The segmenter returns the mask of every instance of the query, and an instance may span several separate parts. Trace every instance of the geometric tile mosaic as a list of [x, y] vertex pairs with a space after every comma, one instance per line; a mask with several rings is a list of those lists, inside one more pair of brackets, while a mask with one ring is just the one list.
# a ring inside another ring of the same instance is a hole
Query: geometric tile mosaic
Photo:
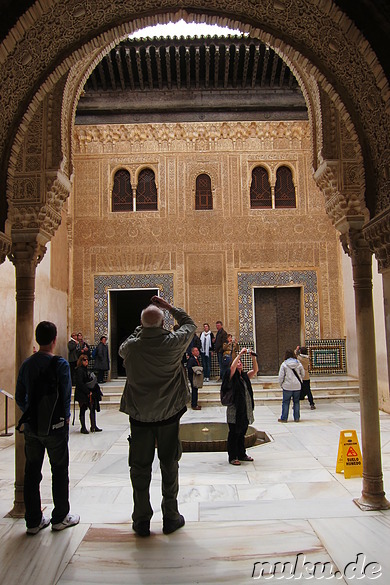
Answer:
[[301, 271], [293, 270], [287, 271], [241, 272], [238, 273], [238, 294], [239, 328], [239, 338], [242, 343], [253, 343], [254, 339], [254, 302], [253, 289], [259, 287], [296, 286], [302, 287], [303, 295], [305, 340], [315, 340], [320, 338], [319, 309], [317, 275], [316, 271], [310, 270], [303, 270]]
[[[173, 274], [143, 273], [145, 274], [109, 275], [96, 275], [94, 278], [94, 331], [95, 339], [97, 340], [108, 331], [108, 298], [110, 290], [127, 289], [140, 289], [145, 288], [158, 289], [160, 296], [173, 305]], [[174, 323], [174, 319], [169, 313], [165, 312], [164, 322], [168, 329], [172, 327]]]
[[346, 348], [345, 339], [322, 339], [308, 341], [306, 344], [308, 348], [310, 361], [310, 372], [314, 374], [339, 374], [347, 372], [346, 355]]

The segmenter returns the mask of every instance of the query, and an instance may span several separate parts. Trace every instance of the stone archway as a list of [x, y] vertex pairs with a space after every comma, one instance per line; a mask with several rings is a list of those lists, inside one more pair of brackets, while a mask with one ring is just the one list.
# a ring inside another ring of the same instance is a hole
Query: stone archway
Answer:
[[[282, 0], [254, 5], [231, 0], [206, 2], [199, 0], [186, 11], [186, 1], [181, 11], [161, 13], [159, 4], [152, 1], [145, 12], [145, 4], [137, 1], [123, 5], [100, 0], [94, 3], [93, 12], [71, 0], [64, 5], [47, 0], [47, 8], [35, 4], [2, 46], [2, 94], [5, 106], [1, 114], [0, 151], [0, 184], [8, 194], [9, 214], [3, 205], [2, 230], [7, 218], [9, 239], [3, 234], [3, 250], [12, 244], [12, 259], [23, 277], [33, 281], [32, 272], [53, 232], [60, 210], [69, 190], [72, 176], [72, 151], [71, 132], [76, 105], [86, 77], [106, 51], [129, 31], [151, 24], [182, 18], [236, 26], [266, 42], [283, 57], [299, 80], [308, 105], [312, 131], [315, 178], [325, 194], [327, 210], [335, 226], [342, 232], [345, 250], [353, 256], [357, 284], [372, 282], [368, 268], [371, 255], [361, 231], [369, 216], [385, 211], [389, 204], [389, 158], [387, 146], [389, 123], [386, 111], [389, 88], [382, 70], [371, 48], [346, 16], [332, 4], [317, 6], [307, 0], [292, 4]], [[48, 161], [46, 150], [42, 150], [35, 181], [27, 191], [20, 186], [25, 178], [18, 174], [18, 162], [29, 131], [38, 119], [38, 127], [45, 129], [54, 154]], [[379, 446], [376, 435], [363, 492], [367, 504], [385, 507], [381, 469], [378, 465]], [[31, 339], [32, 319], [26, 318], [23, 330], [17, 329], [18, 359], [27, 356], [27, 347], [21, 336]], [[375, 374], [364, 369], [365, 384], [370, 387], [371, 398], [376, 394]], [[53, 125], [53, 113], [58, 105], [54, 95], [61, 96], [61, 125]], [[325, 140], [324, 120], [330, 121], [335, 140]], [[362, 334], [373, 322], [371, 306], [366, 314]], [[360, 353], [363, 364], [371, 360], [362, 343]], [[361, 301], [362, 310], [370, 303], [366, 290]], [[165, 10], [176, 10], [175, 5], [168, 3]], [[52, 217], [52, 226], [47, 230], [47, 217]], [[380, 422], [371, 419], [377, 430]], [[370, 410], [375, 411], [375, 401]]]

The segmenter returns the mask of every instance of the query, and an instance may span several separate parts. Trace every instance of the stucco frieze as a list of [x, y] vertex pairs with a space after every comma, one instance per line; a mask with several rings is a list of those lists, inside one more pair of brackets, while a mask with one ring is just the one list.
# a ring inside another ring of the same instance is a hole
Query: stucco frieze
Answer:
[[302, 142], [310, 140], [310, 129], [308, 123], [302, 122], [260, 123], [225, 123], [215, 124], [211, 127], [207, 124], [192, 123], [188, 124], [155, 124], [123, 125], [78, 126], [74, 128], [75, 153], [112, 153], [116, 151], [122, 152], [131, 148], [143, 152], [148, 151], [174, 150], [180, 142], [185, 150], [207, 151], [212, 150], [236, 150], [264, 148], [295, 151], [303, 147]]
[[13, 242], [17, 232], [27, 234], [32, 230], [38, 230], [45, 234], [46, 234], [46, 242], [49, 241], [57, 229], [61, 221], [61, 215], [49, 205], [29, 204], [21, 206], [12, 204], [11, 202], [9, 212], [10, 219], [12, 226], [12, 236]]

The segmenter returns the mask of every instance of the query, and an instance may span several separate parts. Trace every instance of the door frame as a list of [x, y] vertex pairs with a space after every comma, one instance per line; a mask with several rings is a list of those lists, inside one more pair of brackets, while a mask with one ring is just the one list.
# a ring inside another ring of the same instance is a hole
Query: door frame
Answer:
[[[117, 288], [107, 289], [108, 326], [109, 346], [110, 357], [111, 359], [111, 378], [118, 379], [118, 359], [115, 354], [115, 362], [114, 361], [112, 349], [112, 342], [113, 338], [112, 333], [112, 315], [111, 311], [112, 307], [112, 300], [111, 293], [119, 293], [121, 292], [126, 293], [138, 291], [157, 291], [157, 295], [160, 297], [161, 291], [158, 287], [152, 286], [154, 287], [139, 287]], [[112, 375], [113, 370], [112, 366], [114, 362], [116, 366], [115, 376]], [[118, 345], [119, 350], [119, 343], [117, 339]], [[117, 312], [116, 317], [117, 319]]]
[[252, 317], [253, 321], [252, 325], [253, 335], [253, 344], [257, 353], [257, 343], [256, 326], [255, 303], [255, 289], [273, 289], [300, 288], [300, 345], [304, 345], [302, 344], [305, 343], [305, 322], [304, 299], [304, 285], [297, 283], [292, 283], [288, 285], [282, 285], [262, 286], [254, 285], [252, 288]]

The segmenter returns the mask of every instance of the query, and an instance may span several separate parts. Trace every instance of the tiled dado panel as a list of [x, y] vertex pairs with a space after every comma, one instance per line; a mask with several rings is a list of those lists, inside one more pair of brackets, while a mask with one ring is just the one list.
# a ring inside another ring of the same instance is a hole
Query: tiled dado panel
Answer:
[[346, 339], [321, 339], [319, 340], [308, 340], [306, 344], [308, 348], [310, 361], [310, 372], [313, 374], [343, 374], [347, 372], [346, 353]]
[[254, 323], [253, 288], [258, 287], [299, 286], [303, 288], [304, 319], [305, 339], [319, 339], [320, 335], [319, 309], [317, 275], [316, 271], [311, 270], [293, 271], [267, 272], [238, 272], [238, 301], [239, 323], [239, 337], [241, 343], [253, 343], [254, 337]]
[[[173, 305], [173, 274], [156, 274], [146, 273], [144, 274], [110, 275], [98, 275], [94, 277], [94, 333], [95, 339], [99, 339], [101, 335], [106, 334], [108, 330], [108, 294], [110, 290], [116, 290], [121, 289], [125, 290], [134, 289], [150, 288], [158, 289], [162, 297]], [[173, 326], [174, 321], [171, 315], [167, 313], [164, 320], [168, 328]]]

